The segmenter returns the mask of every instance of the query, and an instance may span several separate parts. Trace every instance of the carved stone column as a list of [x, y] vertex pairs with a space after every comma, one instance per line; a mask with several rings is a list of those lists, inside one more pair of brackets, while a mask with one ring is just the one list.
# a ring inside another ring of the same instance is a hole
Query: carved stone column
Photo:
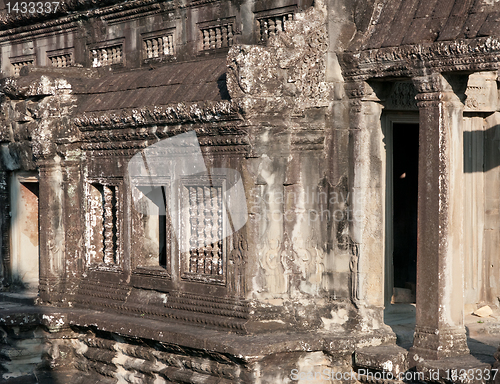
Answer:
[[66, 250], [72, 250], [66, 252], [66, 267], [69, 273], [66, 276], [67, 289], [71, 289], [77, 281], [73, 277], [79, 277], [84, 270], [84, 250], [82, 244], [84, 244], [83, 233], [84, 229], [85, 217], [83, 211], [83, 190], [81, 176], [81, 153], [77, 150], [67, 150], [64, 154], [64, 161], [62, 162], [63, 184], [64, 216], [64, 232], [65, 246]]
[[420, 116], [419, 141], [418, 220], [417, 283], [417, 306], [414, 344], [411, 350], [411, 364], [415, 365], [424, 360], [434, 360], [468, 353], [463, 317], [463, 212], [463, 104], [452, 88], [450, 80], [439, 74], [413, 78], [418, 93], [417, 98]]
[[381, 124], [382, 105], [369, 84], [365, 82], [352, 82], [346, 84], [346, 90], [350, 99], [349, 151], [350, 165], [349, 175], [350, 191], [350, 213], [349, 224], [352, 243], [351, 270], [351, 294], [353, 302], [359, 306], [370, 306], [380, 308], [380, 315], [384, 304], [384, 229], [383, 178], [384, 150], [383, 135]]
[[65, 244], [64, 221], [64, 203], [63, 176], [60, 163], [60, 158], [56, 156], [55, 159], [43, 159], [38, 162], [39, 170], [39, 218], [41, 231], [39, 239], [40, 261], [40, 281], [39, 290], [41, 299], [46, 302], [51, 302], [58, 301], [64, 289], [65, 264], [64, 259]]
[[1, 236], [0, 256], [1, 260], [0, 273], [1, 282], [0, 285], [7, 285], [11, 283], [11, 272], [10, 268], [11, 262], [10, 241], [11, 211], [10, 205], [9, 173], [2, 170], [0, 173], [0, 205], [2, 208], [2, 212], [0, 220]]

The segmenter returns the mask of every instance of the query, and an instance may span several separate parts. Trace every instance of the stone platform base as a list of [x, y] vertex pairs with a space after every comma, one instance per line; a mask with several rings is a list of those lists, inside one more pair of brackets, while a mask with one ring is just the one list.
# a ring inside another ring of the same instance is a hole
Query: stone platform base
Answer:
[[[407, 351], [395, 345], [394, 334], [381, 330], [363, 334], [308, 332], [273, 333], [254, 335], [243, 335], [196, 326], [102, 312], [77, 309], [62, 309], [31, 305], [2, 303], [0, 314], [0, 383], [56, 383], [86, 384], [137, 383], [153, 384], [170, 383], [212, 384], [263, 383], [277, 384], [286, 383], [357, 383], [377, 382], [389, 384], [402, 383], [396, 376], [408, 370]], [[425, 382], [447, 383], [441, 375], [436, 382], [431, 369], [439, 368], [442, 373], [447, 369], [465, 367], [489, 369], [489, 365], [461, 359], [450, 361], [427, 362], [416, 368], [426, 374]], [[372, 381], [383, 372], [392, 374], [394, 379]], [[480, 383], [481, 381], [447, 381], [455, 383]]]

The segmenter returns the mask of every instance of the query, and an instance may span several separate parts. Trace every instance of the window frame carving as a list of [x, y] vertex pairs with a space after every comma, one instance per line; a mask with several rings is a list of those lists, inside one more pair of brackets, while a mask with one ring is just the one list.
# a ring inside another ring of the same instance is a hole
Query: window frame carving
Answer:
[[192, 216], [190, 202], [189, 187], [199, 187], [220, 188], [221, 202], [220, 209], [221, 225], [222, 227], [220, 236], [221, 250], [221, 254], [222, 274], [209, 274], [190, 271], [191, 255], [191, 249], [186, 252], [180, 252], [180, 276], [181, 280], [215, 285], [226, 285], [227, 279], [227, 256], [228, 242], [226, 216], [226, 209], [224, 201], [224, 197], [226, 192], [226, 179], [212, 175], [211, 178], [205, 177], [195, 179], [189, 178], [185, 179], [181, 179], [179, 201], [184, 210], [178, 209], [181, 216], [177, 218], [183, 222], [181, 229], [180, 240], [188, 245], [192, 236], [191, 229], [191, 218]]
[[[291, 5], [267, 10], [263, 10], [254, 12], [255, 28], [257, 39], [258, 44], [265, 44], [271, 36], [275, 35], [268, 32], [265, 36], [262, 32], [262, 26], [261, 21], [265, 19], [284, 17], [292, 15], [292, 21], [295, 17], [295, 13], [298, 11], [298, 7], [295, 3], [295, 5]], [[282, 31], [286, 31], [285, 30], [283, 21]]]
[[54, 68], [65, 68], [52, 65], [52, 59], [56, 57], [65, 56], [69, 56], [70, 60], [69, 65], [64, 66], [66, 67], [74, 66], [75, 62], [74, 54], [75, 52], [74, 47], [70, 47], [66, 48], [48, 51], [46, 53], [47, 62], [47, 66], [50, 66]]
[[[9, 59], [11, 66], [12, 72], [12, 76], [17, 77], [19, 77], [21, 69], [25, 66], [34, 66], [38, 63], [37, 62], [36, 54], [28, 54], [30, 55], [25, 55], [9, 57]], [[18, 70], [16, 69], [16, 65], [22, 63], [26, 63], [26, 64], [19, 66]]]
[[[88, 55], [89, 59], [90, 67], [95, 68], [105, 67], [120, 66], [126, 66], [125, 43], [125, 37], [109, 40], [108, 40], [97, 43], [91, 44], [87, 46], [88, 50]], [[121, 49], [121, 53], [120, 55], [121, 61], [119, 62], [96, 66], [94, 66], [94, 59], [93, 50], [103, 50], [115, 47], [120, 45]]]
[[[176, 51], [176, 44], [177, 40], [176, 29], [177, 28], [174, 27], [161, 30], [154, 31], [141, 34], [141, 51], [142, 62], [145, 63], [156, 62], [175, 57]], [[159, 55], [156, 57], [147, 57], [147, 49], [145, 49], [145, 45], [147, 40], [161, 38], [167, 38], [171, 37], [172, 41], [172, 53]]]
[[[86, 219], [85, 230], [85, 264], [88, 269], [98, 270], [115, 271], [122, 270], [123, 262], [123, 180], [119, 178], [89, 178], [85, 180], [85, 215]], [[99, 188], [95, 186], [103, 186], [103, 204], [98, 208], [102, 211], [101, 216], [101, 239], [97, 241], [93, 241], [94, 231], [93, 225], [98, 219], [95, 214], [92, 199], [92, 188]], [[102, 250], [92, 250], [93, 242], [102, 245]], [[111, 216], [112, 226], [109, 226], [106, 222], [108, 216]], [[109, 197], [109, 191], [114, 189], [113, 196]], [[93, 251], [97, 253], [100, 251], [103, 253], [91, 255]], [[108, 250], [111, 244], [112, 250]]]
[[[236, 21], [236, 16], [231, 17], [201, 22], [197, 23], [198, 33], [198, 50], [200, 53], [219, 50], [228, 50], [234, 43], [235, 35], [239, 34], [239, 30]], [[205, 36], [204, 31], [218, 28], [221, 28], [220, 36], [215, 30], [213, 36], [215, 40], [214, 46], [211, 47], [210, 32], [208, 36], [209, 42], [208, 40], [209, 47], [206, 47], [206, 41], [207, 37]], [[231, 37], [229, 37], [229, 29], [228, 29], [226, 35], [228, 43], [224, 44], [224, 34], [222, 30], [223, 27], [229, 28], [231, 26]], [[220, 47], [217, 42], [220, 38]]]
[[[158, 277], [165, 278], [169, 280], [171, 279], [172, 258], [176, 256], [177, 253], [175, 249], [173, 238], [173, 229], [171, 223], [172, 218], [168, 211], [169, 204], [166, 204], [165, 225], [165, 266], [162, 266], [158, 261], [158, 265], [152, 266], [139, 265], [139, 261], [137, 256], [133, 257], [132, 273], [135, 275], [140, 275], [150, 277]], [[133, 184], [135, 185], [139, 185], [138, 181], [144, 181], [144, 185], [156, 187], [165, 187], [166, 200], [167, 199], [171, 198], [171, 177], [157, 176], [152, 177], [146, 176], [135, 176]], [[135, 227], [139, 224], [134, 221], [131, 224]], [[132, 210], [136, 209], [133, 205]], [[131, 199], [132, 202], [135, 199]]]

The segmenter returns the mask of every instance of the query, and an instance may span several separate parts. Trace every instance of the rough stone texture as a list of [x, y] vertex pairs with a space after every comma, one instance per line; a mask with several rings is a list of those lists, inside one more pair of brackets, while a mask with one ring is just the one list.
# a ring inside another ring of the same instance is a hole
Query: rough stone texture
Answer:
[[[311, 1], [179, 2], [138, 0], [130, 1], [65, 1], [55, 14], [7, 14], [5, 1], [0, 4], [1, 89], [0, 128], [1, 279], [5, 290], [19, 288], [22, 259], [14, 246], [20, 201], [15, 184], [38, 183], [39, 249], [39, 300], [29, 309], [2, 308], [4, 371], [3, 378], [32, 380], [33, 374], [75, 377], [70, 382], [288, 383], [292, 370], [349, 372], [354, 369], [403, 373], [411, 365], [421, 372], [462, 366], [486, 370], [487, 366], [468, 358], [463, 315], [465, 305], [495, 304], [500, 293], [498, 256], [499, 201], [498, 96], [497, 76], [499, 41], [497, 1], [378, 1]], [[410, 355], [396, 346], [393, 332], [384, 323], [383, 313], [393, 290], [391, 242], [391, 124], [399, 121], [418, 123], [420, 144], [416, 339]], [[148, 205], [147, 214], [134, 200], [144, 192], [126, 170], [133, 156], [149, 157], [140, 182], [156, 186], [169, 210], [164, 217], [159, 206]], [[215, 242], [215, 230], [233, 226], [223, 215], [233, 200], [247, 205], [248, 220], [242, 228]], [[210, 174], [176, 180], [188, 167], [197, 147]], [[219, 205], [218, 195], [237, 182], [224, 168], [238, 172], [245, 195]], [[195, 132], [198, 143], [160, 151], [155, 145], [188, 132]]]
[[488, 306], [484, 306], [480, 308], [473, 312], [473, 314], [479, 317], [487, 317], [493, 314], [493, 313], [492, 309]]
[[357, 350], [355, 354], [355, 365], [359, 367], [364, 367], [380, 371], [390, 372], [395, 376], [399, 375], [401, 372], [405, 372], [409, 369], [407, 351], [399, 346], [383, 346], [369, 347]]

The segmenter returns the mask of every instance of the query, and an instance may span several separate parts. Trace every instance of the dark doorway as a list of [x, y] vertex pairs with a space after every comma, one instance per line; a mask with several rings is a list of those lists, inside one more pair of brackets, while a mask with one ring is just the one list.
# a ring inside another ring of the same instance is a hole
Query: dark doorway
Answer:
[[418, 191], [418, 163], [419, 141], [418, 124], [402, 123], [393, 123], [393, 131], [393, 195], [393, 265], [395, 294], [398, 288], [410, 290], [413, 298], [407, 301], [413, 301], [414, 297], [416, 281], [417, 239], [417, 213]]

